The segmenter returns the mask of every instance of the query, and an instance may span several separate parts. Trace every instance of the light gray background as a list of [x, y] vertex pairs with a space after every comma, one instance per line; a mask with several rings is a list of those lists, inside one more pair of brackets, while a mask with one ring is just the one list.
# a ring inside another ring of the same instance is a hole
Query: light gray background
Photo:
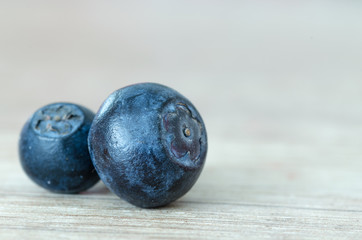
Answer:
[[[163, 83], [180, 91], [194, 102], [206, 119], [211, 118], [218, 119], [212, 127], [212, 132], [231, 135], [245, 124], [263, 122], [267, 118], [265, 129], [261, 129], [267, 138], [277, 130], [279, 124], [292, 123], [301, 128], [309, 121], [317, 121], [327, 134], [343, 134], [333, 132], [333, 128], [342, 118], [361, 131], [362, 75], [362, 1], [268, 1], [0, 1], [0, 102], [2, 126], [20, 127], [23, 122], [36, 108], [53, 101], [71, 101], [78, 102], [97, 110], [102, 101], [114, 90], [131, 83], [150, 81]], [[258, 137], [255, 132], [249, 137]]]

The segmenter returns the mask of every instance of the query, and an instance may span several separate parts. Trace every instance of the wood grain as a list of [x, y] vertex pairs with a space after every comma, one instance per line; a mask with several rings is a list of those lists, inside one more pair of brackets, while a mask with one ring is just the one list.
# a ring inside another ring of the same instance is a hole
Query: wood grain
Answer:
[[[53, 236], [62, 239], [77, 239], [81, 238], [94, 239], [104, 238], [109, 239], [123, 238], [194, 239], [246, 238], [251, 239], [311, 239], [319, 236], [328, 239], [359, 239], [362, 235], [362, 200], [360, 163], [352, 164], [339, 164], [336, 157], [330, 157], [350, 154], [351, 149], [337, 148], [327, 148], [331, 152], [324, 159], [320, 147], [302, 146], [283, 146], [272, 144], [251, 145], [241, 144], [237, 148], [227, 147], [231, 142], [211, 144], [214, 148], [218, 145], [218, 151], [210, 151], [209, 162], [195, 187], [185, 196], [169, 206], [158, 209], [139, 209], [121, 200], [105, 188], [101, 183], [87, 192], [77, 195], [64, 195], [49, 193], [34, 185], [23, 173], [18, 161], [15, 147], [17, 143], [17, 134], [1, 135], [0, 204], [0, 236], [4, 239], [48, 239]], [[223, 151], [227, 151], [226, 158], [235, 160], [222, 159]], [[355, 153], [362, 157], [362, 150]]]

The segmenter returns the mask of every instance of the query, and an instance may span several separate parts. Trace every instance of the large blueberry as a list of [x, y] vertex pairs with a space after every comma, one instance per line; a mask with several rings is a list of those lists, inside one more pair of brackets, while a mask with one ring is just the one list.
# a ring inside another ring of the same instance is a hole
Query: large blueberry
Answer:
[[207, 138], [205, 126], [200, 115], [190, 101], [174, 90], [168, 87], [153, 83], [143, 83], [126, 87], [113, 92], [105, 101], [96, 115], [91, 128], [88, 139], [91, 158], [100, 177], [108, 188], [120, 197], [137, 206], [146, 208], [163, 206], [183, 196], [194, 184], [198, 178], [204, 165], [207, 151]]
[[77, 193], [86, 190], [95, 184], [99, 179], [91, 161], [88, 149], [87, 139], [89, 130], [94, 117], [94, 113], [84, 107], [69, 103], [55, 103], [43, 107], [36, 111], [23, 127], [19, 144], [19, 153], [22, 166], [26, 173], [34, 182], [48, 190], [61, 193]]

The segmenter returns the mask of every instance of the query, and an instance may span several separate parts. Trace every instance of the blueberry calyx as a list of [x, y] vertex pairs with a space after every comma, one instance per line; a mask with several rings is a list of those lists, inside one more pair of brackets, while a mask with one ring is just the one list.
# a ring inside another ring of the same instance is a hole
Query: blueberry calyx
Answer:
[[80, 109], [74, 105], [58, 103], [56, 104], [48, 105], [42, 109], [38, 110], [34, 115], [31, 122], [32, 127], [34, 131], [38, 134], [42, 136], [49, 137], [63, 137], [71, 134], [77, 130], [80, 127], [84, 120], [84, 115]]
[[171, 160], [172, 159], [180, 165], [187, 168], [194, 168], [198, 166], [198, 161], [200, 157], [202, 137], [202, 125], [192, 112], [191, 108], [187, 104], [180, 102], [171, 102], [164, 107], [162, 126], [164, 130], [164, 136], [163, 140]]

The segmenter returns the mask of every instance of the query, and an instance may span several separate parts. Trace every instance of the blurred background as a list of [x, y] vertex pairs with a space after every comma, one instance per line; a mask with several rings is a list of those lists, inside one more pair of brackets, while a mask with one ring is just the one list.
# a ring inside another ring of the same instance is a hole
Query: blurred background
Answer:
[[0, 129], [2, 133], [19, 131], [26, 119], [39, 107], [55, 101], [67, 101], [79, 103], [96, 111], [108, 95], [116, 89], [137, 82], [158, 82], [174, 88], [190, 99], [200, 111], [207, 125], [210, 141], [210, 154], [216, 149], [236, 149], [241, 144], [259, 143], [340, 146], [362, 146], [362, 1], [232, 1], [16, 1], [0, 1]]

